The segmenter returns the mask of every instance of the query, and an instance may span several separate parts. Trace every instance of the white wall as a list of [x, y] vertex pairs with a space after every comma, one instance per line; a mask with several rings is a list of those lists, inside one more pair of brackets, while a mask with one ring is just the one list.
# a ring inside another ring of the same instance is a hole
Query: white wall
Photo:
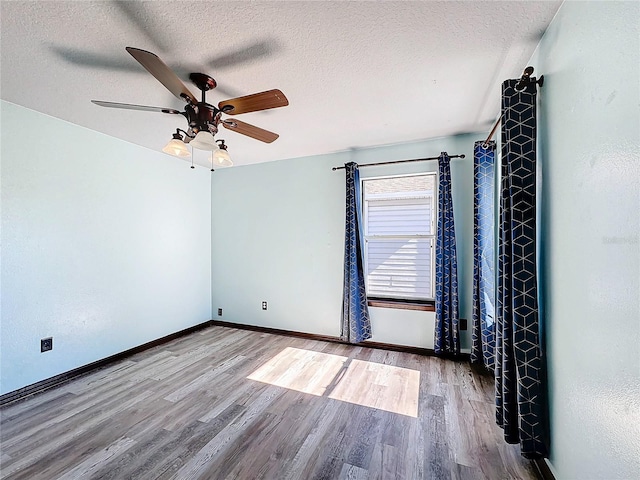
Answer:
[[[1, 319], [1, 393], [5, 393], [133, 347], [210, 319], [211, 266], [210, 233], [211, 212], [209, 171], [204, 169], [191, 170], [186, 162], [91, 131], [3, 101], [1, 107], [2, 210]], [[40, 354], [40, 338], [53, 336], [54, 349]]]
[[542, 304], [547, 333], [550, 401], [551, 441], [550, 461], [558, 479], [639, 479], [640, 469], [640, 108], [639, 88], [640, 82], [640, 4], [636, 2], [565, 2], [543, 38], [531, 63], [546, 79], [540, 95], [540, 163], [542, 171], [541, 253], [542, 257]]
[[[226, 321], [334, 336], [339, 335], [342, 302], [345, 176], [343, 171], [332, 171], [331, 167], [354, 161], [361, 165], [374, 162], [438, 156], [444, 150], [451, 155], [464, 153], [468, 158], [452, 160], [452, 179], [457, 239], [460, 289], [460, 316], [470, 320], [472, 307], [473, 203], [473, 142], [482, 136], [465, 135], [420, 142], [280, 161], [216, 171], [212, 178], [212, 303], [214, 317]], [[435, 313], [371, 307], [373, 341], [433, 349]], [[437, 170], [437, 161], [392, 166], [361, 168], [361, 178], [375, 176]], [[468, 330], [462, 334], [462, 348], [470, 348], [470, 334]], [[261, 311], [261, 300], [268, 300], [268, 311]], [[217, 317], [217, 308], [223, 308], [223, 317]]]

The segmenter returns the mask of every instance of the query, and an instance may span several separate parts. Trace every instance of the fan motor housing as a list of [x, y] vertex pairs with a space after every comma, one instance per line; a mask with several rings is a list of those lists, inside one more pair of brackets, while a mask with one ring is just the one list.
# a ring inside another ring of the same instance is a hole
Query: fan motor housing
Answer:
[[195, 132], [203, 130], [210, 131], [217, 131], [217, 126], [220, 120], [221, 111], [211, 104], [200, 102], [194, 105], [190, 104], [186, 105], [185, 110], [189, 124], [189, 125]]

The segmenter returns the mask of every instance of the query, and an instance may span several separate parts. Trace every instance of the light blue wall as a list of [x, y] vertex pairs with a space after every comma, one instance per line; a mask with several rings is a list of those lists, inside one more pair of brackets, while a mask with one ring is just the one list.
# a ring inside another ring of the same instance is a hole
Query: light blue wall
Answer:
[[[0, 105], [1, 113], [2, 260], [1, 267], [1, 393], [8, 392], [208, 320], [211, 316], [210, 171], [203, 169], [191, 170], [186, 162], [91, 131], [3, 101]], [[40, 354], [40, 339], [53, 335], [54, 350]]]
[[[468, 158], [452, 160], [452, 177], [460, 279], [460, 316], [471, 319], [473, 232], [473, 142], [482, 136], [464, 135], [420, 142], [280, 161], [216, 171], [212, 178], [212, 303], [214, 317], [233, 322], [326, 335], [339, 335], [342, 298], [344, 235], [344, 171], [332, 171], [331, 167], [354, 161], [361, 165], [375, 162], [437, 156], [443, 150], [451, 155], [464, 153]], [[429, 348], [433, 348], [434, 313], [371, 307], [373, 341]], [[361, 168], [361, 177], [431, 171], [437, 170], [437, 161], [401, 165]], [[463, 332], [463, 348], [470, 348], [470, 334]], [[261, 300], [268, 300], [268, 311], [261, 310]], [[216, 317], [217, 308], [223, 308], [223, 317]]]
[[565, 2], [543, 38], [531, 63], [546, 78], [540, 97], [540, 162], [542, 173], [541, 251], [542, 259], [542, 304], [547, 332], [551, 426], [551, 463], [558, 479], [634, 479], [640, 476], [640, 167], [640, 31], [640, 4], [636, 2]]

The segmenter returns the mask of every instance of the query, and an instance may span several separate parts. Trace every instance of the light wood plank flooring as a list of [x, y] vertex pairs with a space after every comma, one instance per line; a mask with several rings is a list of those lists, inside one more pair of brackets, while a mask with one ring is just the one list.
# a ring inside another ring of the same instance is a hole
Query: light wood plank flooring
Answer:
[[491, 379], [473, 373], [467, 364], [437, 358], [267, 334], [216, 326], [156, 347], [26, 400], [4, 407], [1, 411], [0, 477], [8, 479], [168, 479], [173, 478], [232, 479], [434, 479], [536, 479], [530, 463], [519, 456], [517, 447], [505, 444], [494, 419]]

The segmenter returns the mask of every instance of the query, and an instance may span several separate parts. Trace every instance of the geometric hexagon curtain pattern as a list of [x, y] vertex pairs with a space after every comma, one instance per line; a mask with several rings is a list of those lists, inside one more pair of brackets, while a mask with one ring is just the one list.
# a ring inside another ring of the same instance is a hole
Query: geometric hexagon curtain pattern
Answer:
[[504, 430], [505, 440], [509, 443], [519, 443], [522, 455], [527, 458], [541, 458], [546, 455], [544, 409], [542, 402], [545, 393], [541, 378], [542, 356], [540, 338], [538, 311], [536, 243], [536, 84], [532, 80], [521, 92], [515, 89], [518, 80], [506, 80], [502, 86], [502, 140], [499, 241], [496, 322], [496, 421]]
[[450, 159], [446, 152], [442, 152], [438, 160], [439, 173], [438, 200], [438, 216], [436, 236], [436, 292], [435, 299], [436, 319], [434, 345], [435, 353], [457, 355], [460, 351], [458, 316], [458, 289], [456, 243], [451, 186]]
[[489, 142], [485, 149], [485, 141], [479, 141], [474, 143], [474, 254], [472, 337], [471, 362], [482, 364], [489, 370], [493, 372], [495, 367], [495, 231], [495, 154], [496, 144], [493, 140]]
[[346, 180], [345, 248], [344, 255], [344, 270], [343, 303], [341, 329], [341, 340], [351, 343], [358, 343], [371, 338], [371, 326], [365, 289], [364, 266], [364, 251], [360, 185], [358, 165], [353, 162], [345, 164]]

